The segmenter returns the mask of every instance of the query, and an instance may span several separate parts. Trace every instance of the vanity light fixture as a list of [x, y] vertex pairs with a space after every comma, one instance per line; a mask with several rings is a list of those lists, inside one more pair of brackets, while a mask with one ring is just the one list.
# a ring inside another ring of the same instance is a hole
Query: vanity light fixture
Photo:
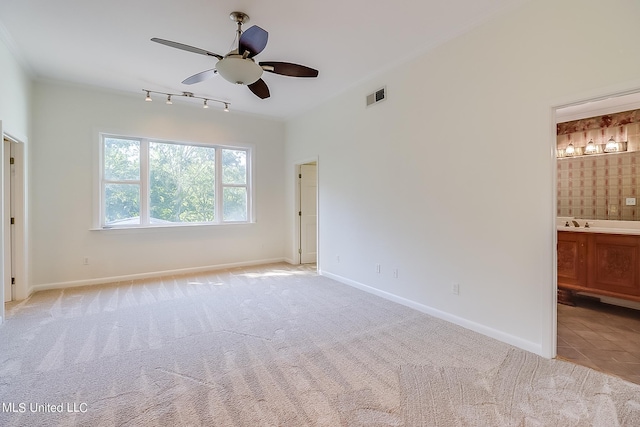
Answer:
[[575, 148], [571, 142], [570, 142], [568, 146], [565, 149], [565, 155], [570, 156], [576, 155], [575, 154]]
[[617, 142], [614, 140], [613, 135], [607, 142], [605, 146], [604, 151], [608, 153], [615, 152], [619, 151], [619, 147]]
[[594, 142], [593, 143], [593, 139], [591, 139], [586, 145], [584, 153], [587, 154], [593, 154], [597, 152], [597, 148]]
[[165, 96], [167, 96], [166, 104], [172, 105], [172, 97], [178, 97], [193, 98], [203, 100], [203, 108], [209, 108], [208, 102], [216, 102], [224, 105], [223, 111], [228, 112], [230, 106], [230, 102], [216, 99], [197, 96], [190, 92], [174, 93], [170, 93], [154, 91], [150, 90], [142, 89], [143, 92], [146, 92], [146, 96], [145, 101], [152, 101], [151, 94], [153, 93]]

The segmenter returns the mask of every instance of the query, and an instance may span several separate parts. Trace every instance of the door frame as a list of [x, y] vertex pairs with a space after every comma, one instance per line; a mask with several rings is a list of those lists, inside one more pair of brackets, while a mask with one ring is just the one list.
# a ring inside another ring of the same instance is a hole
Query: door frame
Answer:
[[[29, 291], [27, 284], [27, 254], [26, 235], [27, 231], [26, 222], [27, 215], [26, 204], [26, 143], [2, 131], [2, 126], [0, 121], [0, 133], [3, 143], [3, 147], [1, 157], [0, 175], [2, 179], [2, 211], [1, 218], [3, 226], [2, 231], [3, 236], [0, 251], [2, 262], [0, 267], [3, 277], [6, 270], [12, 269], [11, 276], [16, 280], [13, 289], [13, 300], [21, 300], [27, 298]], [[4, 204], [6, 199], [5, 192], [5, 172], [12, 173], [5, 170], [5, 139], [11, 144], [11, 155], [15, 160], [11, 182], [11, 216], [16, 219], [11, 231], [11, 244], [6, 248], [5, 241], [6, 224], [11, 220], [4, 217], [5, 211]], [[5, 251], [10, 251], [12, 256], [5, 260]], [[4, 286], [2, 286], [2, 298], [4, 302]], [[4, 306], [1, 315], [4, 319]]]
[[321, 272], [320, 253], [320, 199], [319, 195], [320, 191], [320, 165], [318, 156], [314, 156], [294, 163], [294, 196], [293, 213], [294, 221], [293, 228], [294, 228], [292, 245], [293, 249], [293, 256], [294, 264], [301, 265], [301, 259], [300, 249], [301, 235], [300, 231], [301, 223], [301, 219], [298, 213], [300, 210], [300, 181], [299, 177], [302, 164], [316, 163], [317, 186], [316, 195], [316, 249], [317, 259], [316, 263], [318, 272]]
[[[306, 163], [299, 165], [299, 169], [300, 173], [299, 178], [299, 216], [299, 241], [298, 246], [299, 260], [299, 264], [317, 263], [317, 199], [317, 163], [315, 162]], [[314, 173], [313, 179], [315, 183], [315, 187], [313, 197], [304, 197], [305, 201], [314, 200], [316, 204], [313, 214], [315, 217], [314, 237], [316, 242], [314, 252], [315, 262], [309, 262], [306, 257], [310, 254], [305, 252], [305, 247], [308, 246], [305, 241], [308, 235], [304, 230], [304, 227], [308, 225], [306, 221], [303, 224], [303, 219], [308, 212], [306, 214], [303, 205], [303, 197], [307, 192], [305, 188], [301, 184], [310, 178], [305, 176], [303, 169], [305, 169], [310, 167], [313, 166]]]
[[[557, 230], [556, 222], [557, 214], [557, 154], [557, 111], [564, 108], [618, 98], [625, 95], [640, 94], [640, 82], [622, 87], [612, 87], [584, 94], [580, 97], [565, 98], [552, 103], [550, 110], [550, 125], [549, 129], [550, 153], [552, 160], [552, 178], [551, 183], [552, 187], [551, 236], [552, 272], [553, 276], [551, 281], [552, 285], [550, 288], [551, 292], [543, 294], [545, 313], [542, 319], [543, 323], [542, 355], [548, 358], [557, 358], [557, 328], [558, 324], [557, 305]], [[629, 109], [640, 108], [640, 106], [633, 106]], [[596, 116], [601, 114], [595, 112]]]

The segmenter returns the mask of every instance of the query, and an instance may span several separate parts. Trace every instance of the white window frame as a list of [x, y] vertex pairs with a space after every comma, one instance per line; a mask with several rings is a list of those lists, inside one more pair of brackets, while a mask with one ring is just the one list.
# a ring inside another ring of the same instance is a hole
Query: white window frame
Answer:
[[[151, 228], [197, 226], [236, 224], [246, 224], [255, 222], [253, 187], [253, 147], [245, 145], [240, 146], [232, 145], [218, 145], [164, 140], [156, 138], [138, 137], [106, 133], [99, 133], [98, 175], [99, 189], [98, 205], [96, 223], [97, 229], [106, 230], [112, 230], [138, 228]], [[149, 146], [152, 142], [210, 148], [215, 149], [214, 206], [214, 221], [204, 222], [183, 222], [156, 224], [150, 224], [150, 205]], [[140, 173], [139, 180], [106, 180], [104, 174], [104, 151], [106, 138], [112, 138], [139, 141], [140, 145]], [[107, 184], [138, 184], [140, 189], [140, 224], [109, 225], [105, 223], [106, 196], [105, 192]], [[245, 184], [223, 184], [222, 150], [242, 151], [246, 152], [246, 179]], [[242, 221], [224, 221], [223, 193], [225, 188], [232, 187], [246, 188], [247, 200], [247, 219]]]

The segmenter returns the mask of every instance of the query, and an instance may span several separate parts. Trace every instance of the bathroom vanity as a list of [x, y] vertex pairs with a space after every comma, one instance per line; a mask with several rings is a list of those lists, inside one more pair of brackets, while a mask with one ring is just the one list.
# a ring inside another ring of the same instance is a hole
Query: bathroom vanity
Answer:
[[572, 220], [566, 221], [559, 221], [557, 229], [557, 272], [558, 302], [572, 304], [573, 293], [580, 292], [640, 302], [640, 228], [625, 228], [622, 221], [604, 224], [604, 221], [588, 221], [589, 226], [585, 228], [586, 220], [577, 220], [579, 227], [573, 225]]

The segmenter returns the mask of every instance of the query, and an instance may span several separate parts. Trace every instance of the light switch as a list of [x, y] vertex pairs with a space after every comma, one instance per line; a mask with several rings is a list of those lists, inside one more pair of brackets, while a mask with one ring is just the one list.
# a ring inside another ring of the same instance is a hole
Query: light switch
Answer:
[[635, 197], [633, 198], [626, 198], [626, 206], [635, 206], [636, 204], [636, 199]]

